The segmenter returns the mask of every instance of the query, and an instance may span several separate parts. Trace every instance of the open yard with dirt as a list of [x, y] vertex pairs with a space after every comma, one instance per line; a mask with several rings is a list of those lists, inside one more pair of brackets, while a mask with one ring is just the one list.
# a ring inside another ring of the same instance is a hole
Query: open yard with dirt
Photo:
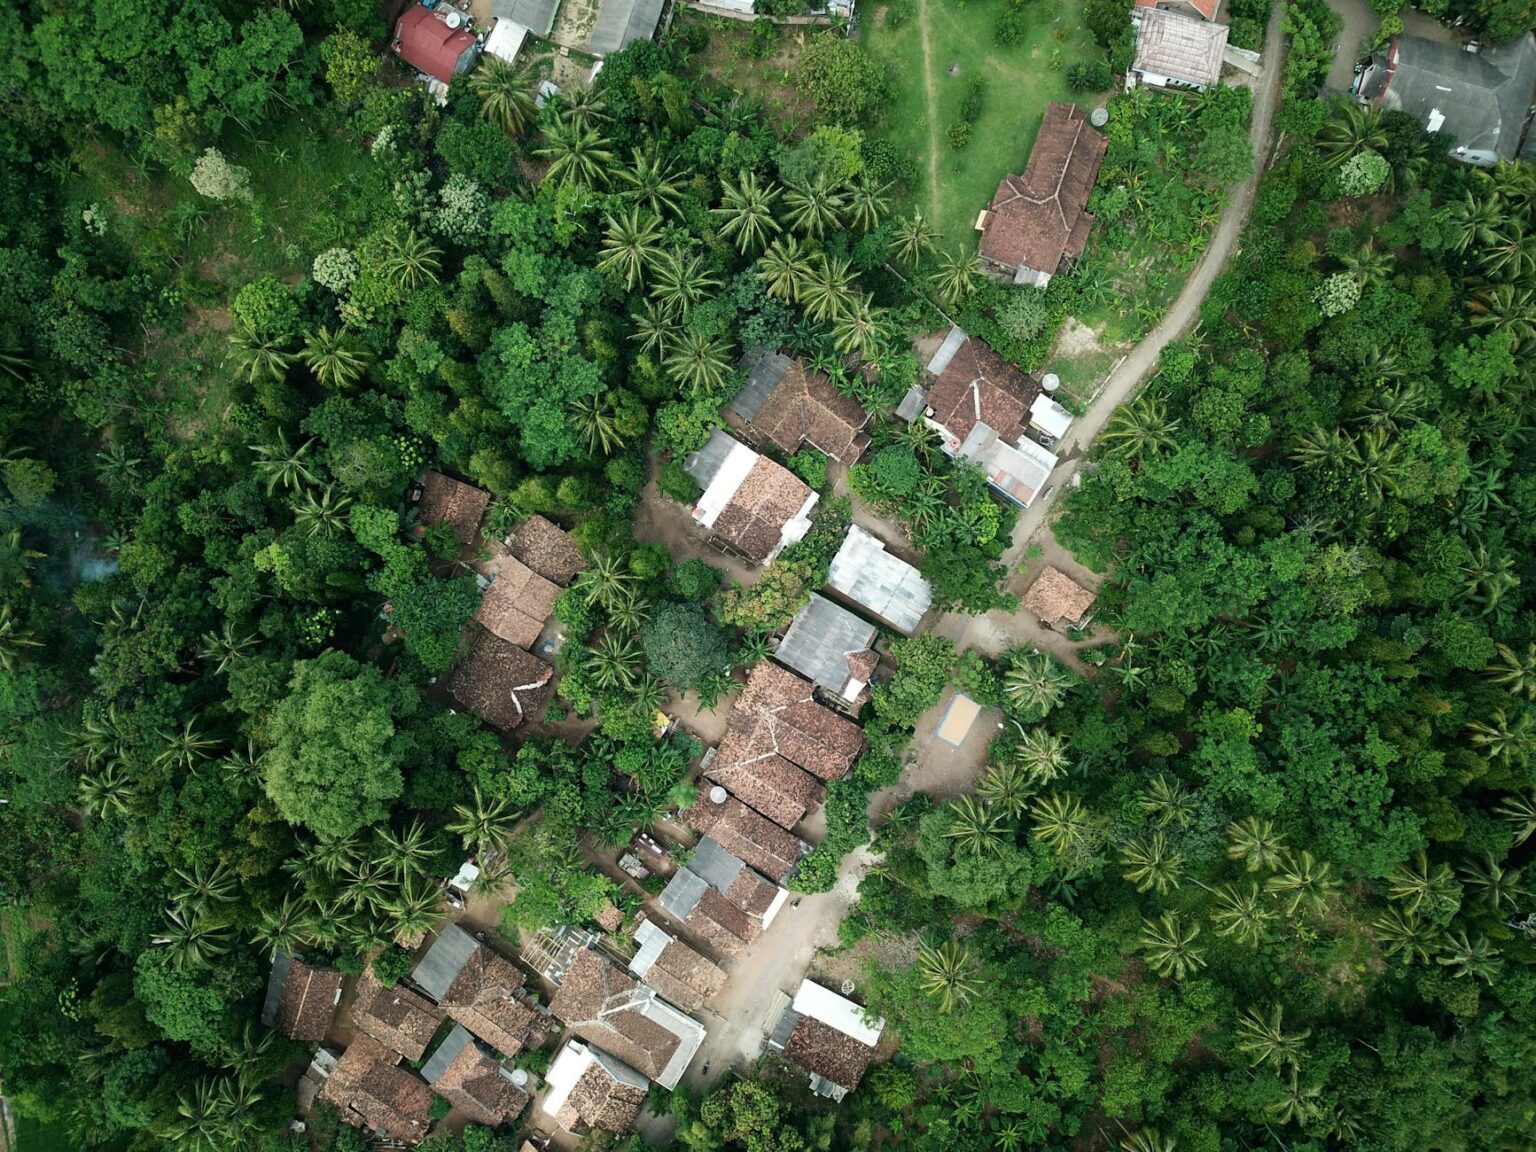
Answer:
[[[919, 208], [935, 222], [942, 247], [975, 248], [975, 216], [989, 204], [1002, 175], [1023, 170], [1048, 101], [1072, 99], [1065, 73], [1071, 65], [1090, 58], [1094, 45], [1082, 22], [1080, 0], [1037, 0], [1021, 9], [1021, 35], [1010, 45], [999, 42], [998, 19], [1011, 8], [1008, 0], [976, 0], [962, 4], [941, 0], [901, 0], [869, 11], [858, 34], [867, 47], [890, 63], [897, 96], [878, 132], [897, 144], [917, 167], [918, 175], [904, 209]], [[950, 147], [949, 132], [958, 123], [972, 82], [979, 78], [986, 82], [982, 105], [971, 126], [969, 143], [959, 151]], [[1092, 105], [1093, 97], [1079, 97], [1077, 101]]]

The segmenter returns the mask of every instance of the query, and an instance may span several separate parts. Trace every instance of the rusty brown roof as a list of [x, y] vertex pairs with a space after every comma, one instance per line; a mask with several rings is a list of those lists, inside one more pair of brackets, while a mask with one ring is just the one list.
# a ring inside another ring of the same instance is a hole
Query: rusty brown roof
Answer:
[[1051, 623], [1062, 621], [1072, 623], [1081, 619], [1094, 604], [1095, 594], [1077, 583], [1054, 566], [1045, 566], [1024, 597], [1023, 605], [1027, 611], [1039, 619]]
[[472, 624], [472, 651], [450, 674], [446, 682], [446, 689], [460, 705], [497, 728], [511, 730], [536, 714], [549, 696], [554, 669], [525, 650]]
[[[702, 894], [685, 921], [690, 928], [716, 950], [727, 955], [734, 955], [762, 933], [763, 927], [759, 919], [712, 888], [708, 888]], [[750, 870], [744, 870], [744, 874], [750, 874]]]
[[767, 723], [754, 723], [743, 734], [734, 724], [719, 747], [716, 759], [707, 773], [708, 779], [726, 788], [744, 802], [785, 829], [793, 829], [810, 809], [825, 799], [826, 789], [819, 780], [776, 753], [770, 746], [761, 751], [761, 734], [769, 733], [770, 727]]
[[710, 771], [728, 771], [742, 764], [776, 755], [823, 781], [840, 778], [850, 770], [865, 746], [860, 726], [815, 701], [811, 683], [778, 664], [764, 660], [749, 670], [746, 688], [733, 706], [726, 739], [722, 741]]
[[1077, 258], [1083, 249], [1071, 249], [1108, 144], [1105, 136], [1090, 127], [1086, 116], [1076, 104], [1053, 102], [1048, 105], [1024, 175], [1005, 175], [991, 204], [980, 244], [981, 256], [1010, 270], [1022, 266], [1053, 276], [1066, 256]]
[[958, 442], [963, 442], [977, 423], [984, 423], [998, 433], [999, 438], [1011, 444], [1026, 432], [1030, 403], [1042, 392], [1037, 380], [1024, 374], [979, 338], [968, 335], [928, 392], [926, 404], [934, 410], [932, 419], [945, 427]]
[[803, 360], [795, 359], [750, 422], [785, 455], [797, 451], [803, 442], [847, 464], [853, 464], [869, 444], [869, 436], [863, 432], [872, 417], [856, 401], [837, 392], [826, 373], [813, 370]]
[[569, 585], [576, 575], [587, 567], [586, 560], [570, 535], [542, 515], [533, 515], [519, 523], [510, 536], [508, 542], [512, 555], [539, 575], [562, 586]]
[[647, 1090], [614, 1079], [599, 1062], [593, 1062], [577, 1081], [556, 1119], [566, 1131], [576, 1132], [582, 1124], [614, 1133], [625, 1133], [633, 1126], [647, 1097]]
[[450, 1017], [507, 1057], [513, 1057], [526, 1046], [538, 1047], [554, 1029], [554, 1023], [526, 993], [522, 973], [508, 960], [481, 944], [474, 950], [441, 999], [440, 1005]]
[[473, 619], [495, 635], [521, 648], [531, 649], [537, 641], [545, 623], [553, 614], [556, 599], [562, 590], [555, 584], [537, 573], [500, 543], [491, 542], [486, 546], [491, 556], [475, 565], [476, 569], [491, 582], [484, 592]]
[[530, 1100], [529, 1095], [515, 1085], [502, 1073], [500, 1065], [472, 1041], [464, 1046], [440, 1075], [433, 1088], [471, 1121], [492, 1128], [510, 1123], [523, 1112]]
[[461, 546], [468, 546], [477, 535], [480, 522], [490, 501], [490, 493], [436, 471], [429, 471], [422, 477], [422, 489], [418, 504], [420, 522], [428, 528], [444, 522], [450, 524]]
[[428, 1001], [405, 987], [385, 987], [366, 969], [358, 979], [356, 997], [351, 1014], [354, 1025], [369, 1036], [411, 1060], [419, 1060], [443, 1018], [442, 1012]]
[[646, 981], [666, 998], [686, 1009], [695, 1011], [721, 991], [728, 977], [724, 971], [701, 954], [681, 941], [673, 939], [663, 950], [645, 976]]
[[701, 834], [710, 836], [729, 852], [774, 881], [782, 883], [798, 862], [805, 846], [796, 836], [742, 803], [738, 798], [727, 794], [723, 802], [716, 802], [709, 794], [709, 790], [702, 790], [695, 804], [683, 814], [684, 821]]
[[766, 457], [759, 456], [746, 477], [715, 520], [711, 530], [748, 557], [760, 563], [766, 560], [780, 541], [784, 526], [794, 518], [812, 495], [812, 489], [785, 468]]
[[396, 1052], [366, 1034], [359, 1034], [352, 1040], [318, 1093], [318, 1098], [335, 1106], [346, 1121], [356, 1127], [376, 1130], [397, 1141], [408, 1144], [418, 1143], [427, 1133], [430, 1123], [431, 1090], [424, 1081], [396, 1065], [399, 1058]]
[[276, 1017], [276, 1027], [291, 1039], [306, 1041], [320, 1041], [325, 1039], [334, 1013], [343, 978], [340, 972], [327, 967], [311, 965], [295, 956], [291, 961], [280, 995]]
[[797, 1022], [784, 1049], [786, 1058], [850, 1092], [855, 1089], [876, 1051], [841, 1031], [807, 1015]]
[[584, 1040], [603, 1049], [652, 1079], [659, 1078], [681, 1043], [679, 1036], [628, 1006], [635, 1002], [640, 985], [633, 977], [590, 948], [578, 952], [550, 1004], [551, 1012]]

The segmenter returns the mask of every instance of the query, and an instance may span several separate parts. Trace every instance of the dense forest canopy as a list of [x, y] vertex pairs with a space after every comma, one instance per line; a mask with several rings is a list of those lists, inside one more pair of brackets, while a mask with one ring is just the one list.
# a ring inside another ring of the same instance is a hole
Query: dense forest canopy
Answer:
[[[874, 513], [899, 526], [943, 612], [1016, 612], [1005, 556], [1018, 512], [893, 409], [922, 375], [913, 342], [958, 318], [1016, 361], [1038, 368], [1067, 315], [1109, 290], [1091, 262], [1042, 293], [987, 281], [968, 253], [944, 252], [907, 196], [924, 174], [877, 131], [893, 78], [854, 38], [813, 30], [800, 67], [817, 122], [783, 135], [761, 101], [695, 66], [711, 32], [693, 19], [607, 58], [594, 83], [536, 103], [537, 71], [487, 60], [438, 106], [386, 56], [383, 13], [353, 0], [297, 6], [92, 0], [81, 6], [7, 4], [0, 40], [0, 744], [0, 1087], [16, 1112], [78, 1149], [361, 1149], [366, 1141], [324, 1107], [296, 1134], [291, 1087], [313, 1051], [256, 1023], [271, 957], [301, 949], [393, 984], [445, 914], [440, 882], [474, 854], [506, 937], [641, 904], [591, 857], [695, 802], [698, 740], [655, 733], [656, 711], [680, 695], [721, 711], [826, 574], [850, 521]], [[1052, 526], [1056, 540], [1105, 579], [1079, 671], [1025, 649], [988, 659], [932, 634], [889, 642], [894, 667], [861, 716], [869, 750], [826, 794], [825, 836], [790, 882], [803, 893], [831, 890], [848, 852], [872, 852], [836, 957], [900, 1044], [836, 1110], [770, 1059], [704, 1094], [652, 1092], [688, 1149], [1503, 1150], [1530, 1146], [1536, 1103], [1536, 889], [1524, 879], [1536, 840], [1536, 179], [1530, 165], [1459, 166], [1413, 118], [1312, 97], [1328, 60], [1326, 7], [1293, 3], [1279, 136], [1238, 249], [1189, 333], [1099, 436]], [[809, 449], [784, 462], [823, 497], [812, 530], [752, 580], [670, 549], [639, 528], [651, 500], [685, 518], [699, 486], [683, 467], [741, 383], [738, 357], [763, 346], [790, 350], [874, 415], [869, 453], [846, 474]], [[451, 526], [419, 524], [406, 495], [424, 469], [446, 471], [490, 493], [486, 539], [540, 514], [568, 529], [586, 564], [553, 603], [564, 637], [548, 732], [511, 739], [452, 706], [443, 687], [480, 594]], [[1106, 247], [1178, 234], [1169, 275], [1188, 273], [1245, 159], [1246, 93], [1116, 95], [1094, 208]], [[870, 829], [868, 797], [900, 780], [918, 723], [952, 683], [1003, 717], [983, 772], [961, 796], [911, 796]], [[1536, 24], [1528, 3], [1427, 7], [1509, 40]], [[1093, 2], [1084, 17], [1113, 61], [1128, 5]], [[514, 1149], [516, 1133], [469, 1126], [423, 1147]]]

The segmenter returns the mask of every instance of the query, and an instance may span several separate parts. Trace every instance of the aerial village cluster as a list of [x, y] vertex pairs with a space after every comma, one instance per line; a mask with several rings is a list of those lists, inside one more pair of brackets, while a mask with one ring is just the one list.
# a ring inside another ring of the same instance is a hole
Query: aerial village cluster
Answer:
[[[732, 964], [769, 932], [792, 897], [785, 884], [811, 846], [806, 822], [866, 748], [857, 717], [881, 671], [884, 635], [913, 635], [934, 618], [928, 583], [869, 526], [854, 523], [830, 566], [827, 586], [811, 596], [732, 702], [723, 738], [694, 765], [698, 799], [667, 825], [693, 834], [681, 854], [665, 850], [660, 829], [639, 831], [618, 862], [629, 875], [667, 878], [627, 934], [620, 911], [610, 905], [591, 925], [552, 924], [512, 945], [467, 923], [451, 924], [418, 947], [410, 975], [393, 988], [283, 955], [273, 967], [263, 1018], [286, 1035], [319, 1045], [297, 1093], [302, 1112], [319, 1099], [379, 1138], [412, 1145], [431, 1131], [434, 1093], [462, 1120], [498, 1127], [519, 1121], [546, 1138], [634, 1128], [652, 1084], [675, 1088], [705, 1043], [708, 1019], [756, 1033], [759, 1044], [801, 1069], [815, 1093], [840, 1101], [892, 1038], [847, 995], [789, 971], [765, 1018], [727, 1022], [708, 1007], [730, 981]], [[563, 641], [553, 604], [587, 563], [568, 533], [544, 516], [526, 518], [503, 540], [482, 534], [489, 494], [442, 473], [428, 472], [411, 492], [418, 527], [450, 526], [483, 592], [456, 665], [435, 690], [505, 733], [538, 722], [558, 675], [549, 659]], [[808, 444], [849, 465], [867, 448], [869, 414], [804, 362], [760, 349], [740, 364], [746, 382], [708, 442], [685, 462], [703, 492], [690, 511], [702, 544], [759, 567], [807, 532], [818, 494], [750, 442], [786, 455]], [[947, 452], [979, 461], [999, 494], [1026, 507], [1038, 498], [1055, 460], [1045, 445], [1064, 435], [1071, 418], [1043, 389], [981, 342], [955, 329], [929, 364], [931, 379], [902, 409], [937, 432]], [[1046, 567], [1026, 596], [1026, 608], [1051, 624], [1081, 625], [1094, 597], [1061, 572]], [[469, 899], [478, 867], [468, 861], [444, 893], [459, 908]], [[546, 1068], [519, 1065], [557, 1041]]]

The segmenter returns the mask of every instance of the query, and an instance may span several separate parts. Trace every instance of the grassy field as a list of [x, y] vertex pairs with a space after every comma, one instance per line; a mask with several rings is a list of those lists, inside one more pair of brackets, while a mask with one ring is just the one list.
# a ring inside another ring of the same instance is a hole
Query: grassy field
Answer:
[[[1035, 0], [1023, 9], [1025, 32], [1014, 44], [1000, 44], [995, 35], [997, 17], [1008, 8], [1008, 0], [900, 0], [911, 5], [911, 16], [895, 29], [889, 27], [887, 6], [868, 9], [859, 36], [872, 51], [890, 62], [897, 89], [896, 100], [879, 132], [906, 151], [920, 174], [903, 208], [919, 207], [935, 221], [943, 244], [954, 249], [975, 248], [975, 216], [989, 203], [1003, 174], [1023, 170], [1048, 101], [1074, 98], [1066, 86], [1066, 68], [1091, 56], [1092, 39], [1082, 26], [1079, 0]], [[973, 76], [986, 79], [986, 91], [982, 111], [973, 124], [970, 144], [957, 152], [946, 140], [950, 127], [961, 120], [961, 108]], [[1092, 98], [1076, 97], [1080, 103], [1092, 104]]]

